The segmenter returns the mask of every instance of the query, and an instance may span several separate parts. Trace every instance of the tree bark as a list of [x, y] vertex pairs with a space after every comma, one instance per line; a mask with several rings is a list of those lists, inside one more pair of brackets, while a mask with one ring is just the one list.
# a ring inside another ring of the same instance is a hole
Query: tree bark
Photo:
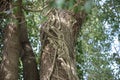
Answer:
[[37, 65], [34, 53], [33, 52], [32, 48], [29, 41], [27, 31], [27, 24], [26, 23], [24, 14], [22, 10], [22, 0], [18, 0], [18, 4], [21, 6], [18, 6], [18, 9], [17, 16], [16, 16], [18, 21], [18, 25], [20, 30], [20, 41], [22, 49], [21, 54], [21, 58], [23, 65], [23, 74], [24, 80], [39, 80], [39, 74], [37, 69]]
[[[11, 13], [10, 8], [11, 8], [11, 4], [12, 0], [0, 0], [0, 17], [1, 19], [7, 16], [8, 16], [10, 15], [7, 15]], [[5, 13], [5, 11], [6, 11], [6, 12]]]
[[40, 80], [79, 80], [78, 75], [77, 77], [76, 66], [76, 62], [75, 45], [77, 36], [80, 28], [83, 22], [82, 21], [84, 18], [85, 14], [81, 13], [77, 14], [74, 15], [67, 11], [63, 10], [55, 10], [57, 9], [50, 11], [48, 18], [49, 20], [42, 25], [41, 30], [41, 37], [42, 49], [40, 67]]
[[9, 23], [5, 30], [5, 36], [4, 34], [5, 37], [4, 42], [4, 46], [2, 54], [3, 54], [2, 59], [3, 57], [0, 69], [1, 73], [0, 71], [0, 80], [18, 80], [18, 63], [19, 59], [20, 45], [19, 40], [18, 27], [15, 26], [17, 25], [15, 25], [11, 23], [10, 25]]

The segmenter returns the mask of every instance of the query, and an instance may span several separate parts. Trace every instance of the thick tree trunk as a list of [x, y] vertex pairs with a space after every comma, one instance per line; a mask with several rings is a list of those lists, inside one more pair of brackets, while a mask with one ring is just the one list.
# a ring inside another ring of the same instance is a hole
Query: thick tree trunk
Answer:
[[78, 75], [77, 77], [76, 66], [76, 61], [75, 48], [76, 38], [82, 23], [83, 17], [80, 17], [84, 15], [82, 13], [80, 14], [73, 15], [70, 13], [64, 10], [54, 10], [49, 13], [49, 20], [42, 25], [41, 30], [41, 38], [42, 48], [40, 68], [40, 80], [79, 80]]
[[18, 26], [17, 28], [14, 24], [10, 24], [6, 27], [5, 34], [4, 44], [3, 53], [2, 51], [3, 56], [2, 59], [3, 57], [0, 69], [1, 73], [0, 71], [0, 80], [18, 80], [18, 63], [19, 59], [20, 45], [19, 41]]
[[19, 29], [20, 29], [20, 40], [22, 48], [21, 55], [21, 59], [23, 63], [23, 74], [24, 80], [39, 80], [39, 74], [37, 69], [37, 65], [34, 53], [33, 52], [32, 48], [29, 41], [27, 33], [27, 24], [26, 23], [24, 14], [22, 10], [22, 5], [22, 0], [18, 0], [18, 4], [21, 5], [21, 6], [18, 7], [17, 17]]

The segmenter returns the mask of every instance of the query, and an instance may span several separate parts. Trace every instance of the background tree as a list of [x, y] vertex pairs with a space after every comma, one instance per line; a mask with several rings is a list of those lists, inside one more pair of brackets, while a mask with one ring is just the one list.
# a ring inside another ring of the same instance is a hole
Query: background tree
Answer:
[[31, 45], [28, 38], [27, 26], [25, 18], [22, 7], [23, 3], [23, 2], [24, 1], [20, 0], [17, 1], [18, 5], [22, 5], [17, 7], [16, 18], [18, 22], [18, 26], [20, 30], [19, 34], [20, 32], [20, 41], [22, 49], [21, 53], [20, 54], [22, 55], [20, 56], [23, 64], [23, 76], [25, 80], [39, 80], [39, 76], [38, 72], [37, 67], [35, 56], [32, 49]]
[[[32, 50], [32, 48], [29, 41], [27, 34], [27, 30], [24, 14], [22, 11], [22, 0], [17, 0], [19, 1], [12, 2], [10, 9], [4, 10], [4, 8], [2, 12], [4, 13], [4, 11], [9, 11], [15, 7], [13, 7], [12, 3], [13, 4], [17, 4], [15, 9], [14, 9], [15, 11], [14, 13], [10, 13], [10, 15], [9, 13], [10, 19], [11, 17], [14, 24], [16, 20], [16, 24], [18, 27], [16, 28], [20, 30], [15, 33], [15, 34], [17, 33], [18, 35], [16, 36], [20, 39], [16, 39], [16, 37], [9, 40], [7, 40], [7, 43], [11, 42], [10, 43], [12, 42], [10, 41], [14, 41], [13, 39], [17, 40], [17, 43], [21, 44], [18, 46], [12, 45], [15, 47], [9, 48], [11, 49], [7, 50], [9, 51], [13, 49], [13, 50], [15, 49], [17, 50], [16, 48], [20, 48], [22, 50], [18, 50], [18, 51], [18, 53], [10, 52], [12, 53], [8, 55], [11, 55], [6, 58], [5, 59], [5, 61], [10, 58], [10, 61], [14, 61], [16, 62], [13, 63], [18, 65], [15, 65], [11, 64], [11, 65], [6, 62], [4, 63], [4, 57], [6, 57], [6, 56], [3, 55], [7, 55], [5, 54], [7, 53], [3, 53], [2, 59], [3, 57], [3, 60], [1, 66], [1, 73], [5, 73], [0, 75], [2, 76], [0, 77], [3, 77], [2, 80], [17, 80], [18, 78], [18, 69], [15, 68], [18, 67], [19, 56], [17, 56], [17, 60], [15, 56], [15, 60], [16, 59], [15, 61], [14, 59], [12, 56], [18, 55], [19, 54], [22, 60], [23, 64], [23, 76], [25, 80], [31, 80], [36, 79], [34, 80], [39, 80], [38, 74], [39, 75], [37, 70], [37, 66], [34, 54]], [[9, 34], [14, 35], [10, 33], [7, 34], [9, 39], [9, 37], [12, 37], [8, 35], [11, 35]], [[8, 47], [13, 44], [9, 44], [9, 45], [6, 46]], [[9, 25], [8, 28], [10, 29], [12, 29], [12, 27], [9, 28]], [[8, 70], [6, 70], [4, 71], [5, 68], [7, 69], [8, 68]], [[6, 45], [5, 43], [4, 47]], [[9, 66], [10, 67], [10, 71], [9, 68]], [[14, 25], [13, 27], [14, 30]], [[11, 71], [14, 70], [13, 72]], [[6, 64], [6, 65], [3, 65], [5, 64]], [[7, 65], [7, 68], [6, 67], [6, 66]], [[1, 3], [2, 5], [2, 2]], [[6, 38], [6, 35], [5, 36]], [[3, 51], [4, 52], [4, 49]], [[15, 55], [12, 55], [13, 54]]]

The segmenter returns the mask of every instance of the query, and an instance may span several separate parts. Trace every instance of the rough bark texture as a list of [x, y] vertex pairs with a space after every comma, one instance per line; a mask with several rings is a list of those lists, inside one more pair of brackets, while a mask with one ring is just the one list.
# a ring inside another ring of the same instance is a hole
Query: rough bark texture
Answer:
[[82, 24], [82, 20], [84, 19], [84, 15], [86, 14], [81, 13], [74, 15], [64, 10], [55, 10], [57, 9], [53, 10], [49, 13], [48, 21], [43, 24], [41, 28], [41, 38], [42, 48], [40, 68], [40, 80], [79, 80], [78, 75], [77, 77], [76, 66], [76, 61], [75, 48], [75, 44], [77, 36], [77, 35]]
[[39, 74], [37, 69], [37, 65], [34, 53], [33, 52], [32, 48], [29, 41], [27, 33], [27, 24], [26, 23], [24, 14], [22, 10], [22, 5], [22, 0], [18, 0], [18, 4], [21, 5], [21, 6], [18, 7], [17, 17], [16, 15], [18, 22], [18, 24], [20, 32], [20, 41], [22, 49], [21, 54], [21, 58], [23, 65], [23, 74], [24, 80], [39, 80]]
[[18, 80], [18, 64], [19, 58], [20, 46], [18, 32], [18, 26], [17, 28], [14, 24], [10, 24], [6, 27], [5, 34], [4, 44], [3, 53], [2, 51], [3, 56], [2, 59], [3, 57], [0, 69], [1, 73], [0, 71], [0, 80]]

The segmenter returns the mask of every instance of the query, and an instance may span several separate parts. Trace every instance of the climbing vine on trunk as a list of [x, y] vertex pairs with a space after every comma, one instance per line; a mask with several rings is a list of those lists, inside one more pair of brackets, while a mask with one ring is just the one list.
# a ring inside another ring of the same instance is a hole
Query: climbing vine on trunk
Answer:
[[[54, 80], [58, 79], [63, 80], [79, 80], [77, 75], [76, 72], [76, 61], [75, 48], [75, 44], [79, 29], [80, 29], [82, 23], [83, 17], [79, 17], [81, 16], [85, 16], [85, 14], [79, 14], [76, 20], [76, 17], [74, 17], [78, 15], [74, 15], [69, 12], [65, 10], [62, 10], [54, 9], [48, 14], [48, 18], [49, 20], [42, 25], [41, 28], [41, 41], [42, 45], [41, 62], [40, 79], [43, 80]], [[50, 66], [47, 66], [48, 65]]]

